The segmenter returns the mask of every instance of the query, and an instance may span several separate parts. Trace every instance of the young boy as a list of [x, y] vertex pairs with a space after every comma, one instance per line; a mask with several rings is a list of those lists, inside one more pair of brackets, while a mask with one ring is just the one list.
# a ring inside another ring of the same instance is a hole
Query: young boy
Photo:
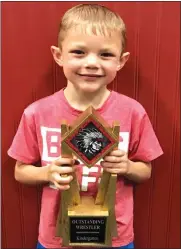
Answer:
[[[124, 22], [118, 15], [105, 7], [94, 4], [81, 4], [67, 11], [63, 17], [60, 27], [58, 39], [58, 47], [52, 46], [51, 50], [55, 62], [62, 68], [67, 79], [67, 87], [32, 104], [25, 109], [16, 135], [8, 152], [9, 156], [17, 160], [15, 167], [15, 179], [21, 183], [32, 184], [47, 183], [43, 188], [39, 233], [39, 247], [44, 248], [62, 248], [62, 239], [55, 236], [55, 231], [59, 200], [59, 191], [66, 191], [73, 176], [61, 177], [61, 174], [70, 174], [75, 168], [82, 194], [93, 195], [97, 192], [97, 187], [102, 170], [118, 174], [115, 211], [117, 223], [118, 237], [113, 237], [112, 246], [120, 248], [133, 248], [134, 233], [133, 228], [133, 185], [125, 183], [125, 178], [138, 183], [151, 178], [151, 161], [158, 157], [162, 154], [162, 150], [156, 137], [147, 114], [142, 106], [137, 101], [116, 92], [108, 90], [108, 86], [114, 79], [117, 73], [124, 65], [129, 57], [129, 53], [125, 52], [126, 34]], [[89, 170], [86, 166], [81, 163], [74, 167], [61, 167], [61, 165], [77, 164], [78, 161], [60, 157], [61, 150], [60, 145], [61, 138], [60, 121], [65, 118], [70, 124], [91, 104], [101, 116], [111, 125], [114, 120], [120, 121], [120, 141], [118, 150], [114, 150], [106, 156], [102, 162]], [[36, 162], [41, 159], [42, 167], [36, 167]], [[55, 185], [57, 189], [50, 187], [51, 184]]]

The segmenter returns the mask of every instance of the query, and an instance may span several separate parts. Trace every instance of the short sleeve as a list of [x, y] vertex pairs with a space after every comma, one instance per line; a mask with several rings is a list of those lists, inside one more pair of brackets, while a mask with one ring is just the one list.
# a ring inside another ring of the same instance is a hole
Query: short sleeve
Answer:
[[21, 161], [28, 164], [29, 163], [35, 163], [39, 161], [40, 159], [40, 155], [39, 151], [35, 125], [33, 113], [29, 112], [25, 110], [21, 118], [19, 126], [16, 134], [14, 138], [11, 146], [8, 151], [8, 155], [16, 160]]
[[151, 123], [148, 116], [146, 112], [144, 112], [144, 114], [140, 117], [137, 116], [133, 121], [130, 145], [129, 154], [129, 159], [134, 161], [139, 161], [150, 162], [163, 154], [163, 152], [155, 133]]

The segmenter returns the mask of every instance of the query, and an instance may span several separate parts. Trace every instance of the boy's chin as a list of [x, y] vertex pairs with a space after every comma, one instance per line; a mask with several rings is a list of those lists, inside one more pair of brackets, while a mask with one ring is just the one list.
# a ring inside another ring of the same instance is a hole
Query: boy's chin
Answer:
[[81, 92], [88, 93], [92, 93], [99, 92], [102, 88], [102, 90], [105, 89], [106, 85], [107, 84], [103, 85], [98, 85], [94, 84], [96, 85], [84, 85], [78, 86], [78, 88]]
[[100, 88], [83, 88], [79, 89], [82, 90], [80, 91], [86, 94], [88, 94], [89, 92], [89, 94], [98, 92], [102, 89]]

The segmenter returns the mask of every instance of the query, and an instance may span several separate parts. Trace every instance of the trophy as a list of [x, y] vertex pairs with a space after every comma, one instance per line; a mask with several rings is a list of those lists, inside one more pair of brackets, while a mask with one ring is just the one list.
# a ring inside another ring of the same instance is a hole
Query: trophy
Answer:
[[[96, 247], [109, 247], [112, 243], [112, 237], [117, 236], [117, 230], [115, 214], [115, 199], [117, 175], [108, 173], [103, 171], [98, 188], [96, 197], [88, 196], [81, 196], [78, 182], [76, 176], [76, 172], [72, 173], [73, 179], [70, 184], [70, 188], [65, 191], [61, 191], [61, 202], [58, 215], [56, 229], [56, 236], [62, 237], [63, 246], [70, 246], [87, 247], [91, 246]], [[96, 111], [91, 105], [70, 125], [66, 121], [62, 121], [61, 126], [61, 132], [62, 136], [61, 143], [61, 153], [62, 157], [73, 158], [73, 155], [78, 158], [89, 168], [93, 166], [112, 150], [118, 148], [119, 138], [119, 131], [120, 127], [118, 122], [114, 121], [111, 128], [106, 122]]]

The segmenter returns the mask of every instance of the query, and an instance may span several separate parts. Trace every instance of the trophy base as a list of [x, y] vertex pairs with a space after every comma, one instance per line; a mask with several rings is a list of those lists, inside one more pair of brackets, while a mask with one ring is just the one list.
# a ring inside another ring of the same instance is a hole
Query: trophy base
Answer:
[[107, 228], [108, 222], [107, 222], [109, 214], [108, 210], [107, 210], [100, 205], [95, 205], [95, 201], [93, 197], [91, 197], [83, 196], [79, 205], [73, 206], [69, 206], [68, 209], [69, 231], [69, 245], [72, 246], [81, 246], [79, 247], [93, 246], [104, 247], [109, 245], [111, 243], [108, 243], [107, 238]]

